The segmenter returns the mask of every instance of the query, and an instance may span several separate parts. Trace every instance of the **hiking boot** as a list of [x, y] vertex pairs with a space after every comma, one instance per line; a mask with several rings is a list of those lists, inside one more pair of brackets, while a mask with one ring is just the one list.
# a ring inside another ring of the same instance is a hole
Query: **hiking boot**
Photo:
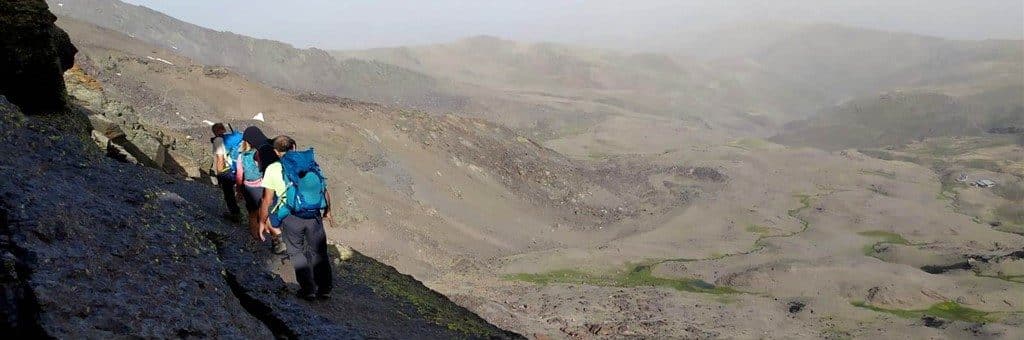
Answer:
[[272, 251], [274, 254], [281, 255], [286, 253], [287, 247], [283, 241], [281, 235], [272, 236]]
[[307, 301], [314, 301], [317, 296], [312, 292], [308, 292], [300, 291], [296, 293], [296, 297]]
[[229, 221], [233, 223], [240, 223], [241, 221], [241, 213], [235, 214], [229, 212], [223, 214], [222, 217]]
[[329, 292], [317, 292], [316, 294], [316, 298], [319, 300], [327, 300], [331, 299], [331, 293]]

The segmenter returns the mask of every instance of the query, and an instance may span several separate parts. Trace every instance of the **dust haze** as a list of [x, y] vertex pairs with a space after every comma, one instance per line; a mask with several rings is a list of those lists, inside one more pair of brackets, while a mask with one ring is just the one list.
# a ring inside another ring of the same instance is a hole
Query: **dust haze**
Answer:
[[761, 1], [695, 1], [649, 0], [624, 2], [603, 0], [515, 1], [470, 1], [452, 0], [421, 2], [395, 1], [295, 1], [284, 7], [277, 1], [185, 1], [133, 0], [127, 2], [146, 6], [198, 25], [261, 38], [280, 40], [301, 47], [315, 47], [329, 49], [355, 49], [440, 43], [476, 35], [491, 35], [515, 40], [536, 42], [547, 41], [597, 46], [659, 50], [672, 47], [681, 38], [691, 39], [711, 29], [748, 22], [828, 22], [889, 31], [901, 31], [957, 39], [1021, 39], [1024, 4], [1011, 0], [982, 1], [952, 0], [862, 1], [846, 0], [824, 2], [807, 0]]
[[176, 151], [202, 160], [208, 150], [205, 120], [247, 125], [261, 112], [268, 131], [293, 135], [300, 145], [315, 146], [339, 207], [337, 225], [327, 237], [396, 267], [498, 326], [533, 338], [1024, 338], [1024, 54], [1021, 1], [629, 1], [418, 2], [254, 1], [131, 1], [145, 7], [109, 0], [48, 0], [80, 52], [78, 61], [112, 98], [135, 109], [142, 121], [179, 140]]

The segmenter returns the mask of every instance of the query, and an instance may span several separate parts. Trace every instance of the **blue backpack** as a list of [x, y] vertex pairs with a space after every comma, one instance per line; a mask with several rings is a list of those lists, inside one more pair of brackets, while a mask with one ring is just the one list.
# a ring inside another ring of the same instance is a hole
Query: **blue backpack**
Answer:
[[227, 154], [226, 157], [226, 162], [229, 167], [227, 173], [235, 175], [236, 167], [234, 160], [238, 158], [240, 152], [240, 148], [243, 141], [243, 132], [231, 131], [233, 132], [227, 133], [222, 136]]
[[323, 209], [327, 208], [326, 191], [326, 179], [315, 159], [314, 151], [312, 148], [305, 151], [289, 151], [279, 161], [282, 167], [285, 182], [287, 187], [283, 195], [284, 203], [278, 206], [277, 210], [272, 216], [272, 224], [276, 226], [286, 217], [290, 215], [305, 219], [319, 218]]
[[246, 181], [255, 181], [262, 178], [262, 172], [257, 159], [258, 149], [253, 149], [241, 153], [241, 160], [243, 172], [243, 179]]

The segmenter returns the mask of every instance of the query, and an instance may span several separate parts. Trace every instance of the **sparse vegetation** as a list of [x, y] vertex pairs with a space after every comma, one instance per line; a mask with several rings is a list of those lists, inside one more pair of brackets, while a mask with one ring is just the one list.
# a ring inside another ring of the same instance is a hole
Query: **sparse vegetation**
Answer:
[[969, 168], [987, 170], [995, 172], [1002, 172], [999, 162], [993, 160], [987, 159], [970, 159], [960, 163], [964, 166]]
[[506, 276], [505, 278], [539, 284], [566, 283], [585, 284], [599, 286], [630, 287], [652, 286], [659, 287], [666, 287], [681, 291], [709, 294], [733, 294], [741, 292], [729, 287], [716, 286], [699, 279], [672, 279], [656, 277], [652, 273], [652, 267], [656, 264], [638, 264], [629, 266], [626, 270], [614, 274], [602, 275], [591, 274], [576, 270], [561, 270], [537, 274], [515, 274]]
[[999, 196], [1011, 201], [1016, 202], [1020, 202], [1024, 201], [1024, 181], [1018, 181], [1014, 182], [1003, 183], [995, 188], [994, 192]]
[[748, 232], [764, 235], [770, 233], [771, 229], [757, 225], [758, 224], [748, 224], [745, 230]]
[[870, 231], [860, 232], [857, 234], [859, 235], [871, 238], [882, 239], [875, 243], [867, 245], [862, 249], [865, 256], [876, 257], [876, 247], [882, 244], [911, 245], [911, 243], [899, 234], [880, 230], [874, 230]]
[[726, 145], [728, 146], [745, 150], [757, 150], [767, 148], [770, 144], [769, 142], [762, 139], [756, 138], [743, 138], [732, 141]]
[[1017, 203], [1010, 203], [999, 206], [995, 211], [996, 215], [1007, 222], [1019, 225], [1024, 225], [1024, 205]]
[[882, 177], [889, 179], [895, 179], [896, 175], [895, 171], [875, 170], [862, 169], [858, 172], [861, 174], [868, 175], [872, 175]]
[[940, 179], [940, 191], [936, 194], [936, 199], [941, 200], [946, 200], [955, 202], [958, 194], [957, 189], [964, 188], [967, 186], [962, 183], [955, 181], [955, 179], [949, 176], [942, 176]]
[[346, 252], [344, 257], [341, 250], [335, 246], [330, 246], [329, 251], [334, 258], [349, 258], [341, 265], [336, 267], [339, 276], [346, 277], [364, 284], [377, 292], [406, 302], [413, 306], [420, 315], [436, 324], [468, 336], [485, 338], [498, 337], [502, 335], [501, 330], [494, 327], [478, 316], [460, 307], [441, 294], [429, 289], [409, 275], [402, 274], [393, 268], [355, 251]]
[[806, 219], [799, 216], [799, 213], [804, 210], [810, 208], [811, 197], [806, 194], [799, 194], [795, 195], [799, 200], [801, 207], [793, 209], [787, 211], [788, 215], [794, 218], [798, 219], [803, 226], [801, 232], [805, 230], [809, 227], [809, 223]]
[[899, 234], [885, 231], [877, 230], [873, 230], [857, 233], [862, 236], [874, 238], [878, 238], [882, 239], [879, 243], [884, 243], [904, 245], [908, 245], [911, 243]]
[[611, 154], [604, 152], [596, 151], [592, 151], [588, 153], [588, 157], [593, 160], [604, 160], [611, 156], [609, 155]]
[[742, 292], [729, 287], [716, 286], [698, 279], [670, 279], [655, 277], [652, 273], [652, 268], [659, 264], [669, 262], [686, 262], [716, 260], [740, 254], [749, 254], [764, 248], [764, 239], [790, 237], [803, 232], [809, 228], [809, 221], [800, 216], [800, 212], [811, 207], [811, 195], [797, 194], [793, 196], [798, 198], [801, 206], [797, 208], [788, 210], [789, 216], [797, 219], [802, 225], [801, 230], [779, 235], [768, 235], [770, 229], [751, 224], [746, 227], [746, 231], [760, 234], [751, 249], [740, 253], [722, 254], [715, 252], [711, 253], [708, 258], [698, 259], [679, 258], [673, 259], [655, 260], [629, 266], [626, 270], [614, 274], [602, 275], [597, 275], [571, 269], [532, 274], [525, 273], [506, 275], [506, 279], [529, 282], [537, 284], [568, 283], [584, 284], [600, 286], [632, 287], [641, 286], [663, 286], [682, 291], [715, 294], [729, 294]]
[[924, 310], [912, 310], [890, 309], [874, 306], [862, 301], [855, 301], [850, 303], [857, 307], [868, 309], [873, 311], [895, 315], [902, 318], [918, 318], [922, 316], [930, 316], [953, 320], [981, 323], [992, 322], [996, 320], [995, 313], [982, 311], [962, 306], [956, 302], [948, 301], [935, 304]]

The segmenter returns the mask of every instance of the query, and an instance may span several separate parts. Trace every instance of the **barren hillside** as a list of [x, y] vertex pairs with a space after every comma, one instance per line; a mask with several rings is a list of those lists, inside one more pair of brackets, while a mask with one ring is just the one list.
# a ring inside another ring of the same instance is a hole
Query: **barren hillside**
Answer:
[[[237, 129], [256, 123], [272, 134], [289, 134], [303, 147], [315, 147], [340, 210], [327, 236], [410, 274], [495, 325], [536, 338], [657, 338], [666, 336], [705, 338], [1021, 337], [1024, 333], [1024, 295], [1019, 294], [1024, 266], [1018, 190], [989, 189], [952, 181], [959, 173], [1011, 183], [1020, 171], [1018, 80], [1006, 74], [1023, 68], [1010, 54], [1016, 45], [999, 42], [963, 42], [831, 26], [784, 31], [778, 39], [734, 50], [744, 54], [706, 62], [668, 54], [642, 54], [478, 37], [438, 45], [332, 52], [306, 50], [198, 28], [145, 9], [112, 1], [66, 1], [59, 23], [80, 50], [76, 68], [65, 77], [76, 100], [133, 113], [174, 152], [197, 156], [207, 152], [208, 121], [228, 121]], [[368, 309], [409, 326], [424, 319], [404, 319], [376, 306], [313, 308], [331, 318]], [[232, 64], [217, 57], [219, 42], [253, 64]], [[340, 69], [338, 59], [385, 67], [373, 72]], [[440, 100], [429, 110], [411, 109], [417, 95]], [[355, 275], [381, 273], [356, 263], [348, 267]], [[371, 336], [398, 337], [402, 334], [371, 327]], [[312, 88], [287, 82], [296, 79], [314, 80]], [[415, 310], [436, 311], [433, 304], [414, 304]], [[266, 123], [250, 119], [262, 112]]]

